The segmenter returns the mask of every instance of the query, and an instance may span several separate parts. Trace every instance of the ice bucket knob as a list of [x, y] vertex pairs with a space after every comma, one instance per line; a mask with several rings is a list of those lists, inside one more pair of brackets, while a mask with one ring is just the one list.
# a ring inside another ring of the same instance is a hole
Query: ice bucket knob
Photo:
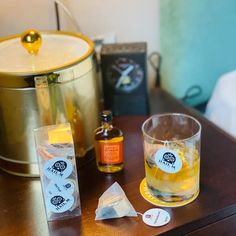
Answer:
[[21, 42], [24, 48], [31, 54], [37, 55], [36, 54], [38, 53], [39, 49], [41, 46], [42, 42], [42, 38], [39, 32], [33, 29], [32, 29], [25, 31], [21, 36]]

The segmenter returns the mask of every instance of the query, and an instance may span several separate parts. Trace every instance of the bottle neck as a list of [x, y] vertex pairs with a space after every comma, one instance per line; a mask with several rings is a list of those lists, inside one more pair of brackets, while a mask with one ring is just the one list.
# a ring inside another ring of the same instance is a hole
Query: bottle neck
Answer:
[[103, 122], [102, 120], [101, 125], [104, 129], [107, 129], [112, 128], [112, 122], [111, 121]]

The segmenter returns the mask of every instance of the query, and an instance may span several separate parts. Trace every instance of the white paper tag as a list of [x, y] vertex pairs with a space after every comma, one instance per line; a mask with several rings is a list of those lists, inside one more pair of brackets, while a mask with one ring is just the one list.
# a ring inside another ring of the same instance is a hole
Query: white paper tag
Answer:
[[142, 219], [144, 223], [150, 226], [155, 226], [153, 227], [162, 226], [166, 224], [169, 223], [170, 219], [170, 216], [168, 212], [162, 209], [156, 208], [152, 208], [147, 211], [142, 215]]
[[51, 196], [46, 198], [46, 202], [47, 208], [48, 210], [53, 212], [56, 213], [62, 213], [68, 210], [73, 206], [74, 202], [74, 197], [71, 195], [66, 193], [62, 193], [57, 195], [53, 195]]
[[50, 196], [60, 194], [63, 192], [67, 192], [68, 194], [72, 194], [74, 191], [74, 183], [73, 185], [72, 181], [68, 180], [61, 180], [56, 182], [52, 181], [50, 182], [45, 191], [46, 191], [47, 195]]
[[44, 171], [45, 176], [52, 180], [56, 181], [55, 182], [60, 180], [61, 179], [65, 179], [71, 174], [73, 170], [73, 166], [70, 160], [65, 159], [67, 158], [59, 157], [55, 157], [52, 159], [48, 160], [45, 164], [43, 168], [43, 173]]
[[181, 170], [182, 166], [182, 161], [178, 154], [175, 151], [167, 149], [168, 148], [162, 148], [156, 152], [155, 157], [155, 161], [158, 167], [163, 171], [169, 173], [176, 173]]

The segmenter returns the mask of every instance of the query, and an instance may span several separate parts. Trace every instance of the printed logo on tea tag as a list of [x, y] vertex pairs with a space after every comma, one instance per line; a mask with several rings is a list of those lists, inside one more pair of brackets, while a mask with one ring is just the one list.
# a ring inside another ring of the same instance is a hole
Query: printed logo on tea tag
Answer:
[[63, 192], [67, 192], [65, 193], [72, 194], [74, 191], [74, 185], [72, 181], [70, 180], [61, 180], [59, 181], [54, 182], [52, 180], [47, 187], [46, 190], [47, 195], [51, 196], [54, 195], [61, 194]]
[[168, 212], [162, 209], [156, 208], [152, 208], [147, 211], [142, 215], [142, 219], [144, 223], [150, 226], [162, 226], [170, 222], [170, 216]]
[[182, 161], [178, 154], [175, 151], [164, 148], [158, 150], [155, 155], [155, 161], [158, 167], [163, 171], [169, 173], [176, 173], [181, 170], [182, 166]]
[[71, 195], [66, 193], [62, 193], [60, 194], [51, 196], [46, 199], [46, 203], [47, 207], [48, 210], [53, 212], [56, 213], [62, 213], [68, 210], [73, 206], [74, 202], [74, 197]]
[[43, 171], [46, 177], [50, 178], [49, 179], [57, 181], [61, 179], [65, 179], [71, 174], [73, 170], [73, 166], [71, 162], [65, 158], [59, 157], [54, 157], [54, 158], [47, 161], [44, 166]]

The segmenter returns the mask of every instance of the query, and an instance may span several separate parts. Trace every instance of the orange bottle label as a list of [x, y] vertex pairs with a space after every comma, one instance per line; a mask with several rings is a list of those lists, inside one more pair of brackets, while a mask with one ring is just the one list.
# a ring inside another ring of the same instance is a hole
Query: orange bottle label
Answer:
[[101, 142], [101, 162], [105, 164], [115, 164], [122, 163], [123, 161], [123, 139], [122, 141], [116, 142], [105, 141]]

